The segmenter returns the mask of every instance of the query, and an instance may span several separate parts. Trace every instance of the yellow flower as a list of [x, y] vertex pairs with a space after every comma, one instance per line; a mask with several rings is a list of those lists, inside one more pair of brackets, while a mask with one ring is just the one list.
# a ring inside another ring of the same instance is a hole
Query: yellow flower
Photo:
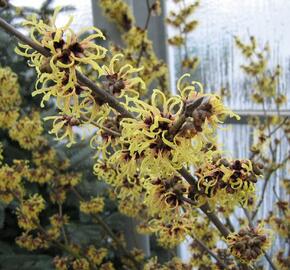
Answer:
[[173, 211], [176, 214], [178, 214], [183, 204], [182, 196], [187, 193], [188, 188], [188, 184], [184, 182], [180, 177], [176, 176], [166, 179], [161, 179], [159, 178], [153, 181], [147, 180], [144, 185], [146, 188], [146, 196], [144, 202], [149, 209], [148, 211], [151, 215], [158, 214], [161, 216], [166, 215]]
[[71, 145], [76, 143], [75, 134], [72, 127], [76, 127], [81, 126], [81, 122], [76, 117], [67, 115], [62, 113], [61, 113], [57, 116], [49, 116], [44, 118], [44, 120], [53, 120], [53, 126], [51, 130], [48, 132], [51, 134], [55, 134], [57, 140], [59, 141], [65, 139], [69, 142], [67, 142], [67, 147], [70, 147]]
[[[105, 38], [101, 31], [94, 27], [87, 28], [76, 35], [70, 27], [70, 25], [73, 19], [72, 16], [63, 27], [57, 27], [55, 23], [56, 18], [61, 8], [57, 8], [54, 13], [51, 21], [48, 25], [41, 20], [37, 20], [36, 16], [32, 16], [30, 20], [25, 21], [23, 24], [31, 28], [30, 34], [32, 39], [39, 45], [48, 49], [52, 56], [49, 61], [51, 69], [56, 72], [64, 69], [68, 69], [75, 75], [75, 66], [82, 64], [88, 64], [100, 72], [101, 69], [98, 63], [99, 60], [105, 57], [106, 49], [101, 46], [94, 43], [93, 39], [98, 38], [105, 39]], [[32, 63], [31, 65], [36, 67], [38, 72], [41, 73], [40, 68], [43, 63], [47, 62], [45, 57], [34, 51], [30, 54], [31, 47], [28, 45], [19, 44], [20, 48], [24, 49], [24, 52], [17, 49], [16, 52], [23, 56], [31, 58]], [[80, 41], [80, 35], [89, 30], [93, 30], [95, 34], [92, 34]]]
[[87, 259], [83, 258], [79, 258], [81, 259], [75, 259], [72, 264], [72, 269], [75, 270], [91, 270], [90, 265]]
[[53, 259], [53, 263], [56, 269], [57, 270], [68, 270], [69, 268], [68, 263], [69, 265], [69, 258], [67, 257], [61, 257], [57, 256]]
[[269, 222], [269, 223], [273, 230], [284, 238], [286, 238], [289, 236], [290, 220], [290, 215], [288, 214], [285, 218], [281, 218], [273, 216], [270, 217]]
[[168, 39], [168, 42], [170, 45], [179, 47], [185, 43], [186, 42], [184, 38], [181, 36], [177, 35]]
[[[96, 44], [93, 40], [97, 38], [105, 39], [102, 33], [99, 29], [93, 27], [85, 29], [80, 34], [75, 34], [70, 27], [72, 17], [64, 27], [57, 27], [55, 24], [56, 17], [60, 9], [58, 7], [54, 13], [51, 22], [47, 24], [41, 20], [37, 20], [34, 15], [28, 20], [23, 24], [31, 28], [31, 38], [39, 45], [47, 49], [51, 56], [46, 57], [34, 50], [28, 45], [19, 44], [20, 49], [16, 49], [17, 53], [30, 59], [30, 65], [36, 68], [38, 75], [38, 79], [36, 83], [36, 89], [32, 95], [43, 94], [41, 105], [43, 107], [45, 102], [49, 101], [51, 97], [56, 98], [56, 103], [62, 114], [72, 118], [78, 119], [82, 117], [85, 122], [90, 122], [95, 120], [99, 113], [99, 108], [101, 104], [90, 89], [77, 83], [77, 71], [81, 72], [83, 67], [89, 66], [98, 71], [98, 76], [104, 72], [100, 66], [100, 62], [105, 56], [107, 50], [101, 46]], [[76, 124], [76, 120], [69, 119], [69, 123], [59, 121], [59, 117], [54, 117], [58, 123], [57, 127], [52, 130], [52, 133], [56, 133], [58, 139], [69, 137], [68, 147], [75, 142], [73, 135], [70, 128], [72, 123]], [[69, 124], [67, 130], [61, 135], [58, 134], [63, 123]], [[88, 30], [92, 30], [95, 32], [83, 39], [79, 37]]]
[[43, 198], [38, 194], [34, 194], [34, 195], [27, 199], [22, 201], [20, 206], [17, 210], [17, 214], [18, 222], [19, 227], [24, 229], [26, 231], [30, 231], [37, 228], [39, 224], [39, 216], [40, 212], [44, 210], [45, 206], [45, 202]]
[[145, 208], [145, 206], [142, 202], [142, 196], [139, 192], [139, 197], [130, 195], [121, 197], [119, 201], [118, 208], [119, 212], [123, 214], [130, 217], [138, 217], [142, 212]]
[[10, 130], [9, 128], [9, 135], [12, 139], [17, 141], [23, 149], [31, 150], [37, 148], [41, 143], [43, 139], [42, 139], [41, 135], [43, 131], [43, 129], [41, 119], [39, 112], [34, 112], [30, 114], [32, 115], [21, 117]]
[[52, 74], [45, 73], [40, 76], [36, 83], [36, 90], [31, 94], [34, 96], [39, 94], [43, 95], [41, 107], [44, 107], [44, 103], [52, 97], [56, 98], [56, 104], [58, 108], [67, 114], [73, 114], [77, 116], [75, 117], [87, 116], [85, 117], [93, 120], [97, 115], [99, 110], [100, 104], [97, 99], [89, 88], [78, 84], [76, 80], [72, 77], [72, 73], [65, 71], [66, 72], [50, 73]]
[[104, 202], [104, 198], [102, 197], [96, 197], [94, 198], [93, 198], [89, 201], [81, 201], [80, 204], [80, 211], [87, 214], [97, 214], [103, 211], [105, 205]]
[[51, 169], [47, 168], [43, 166], [32, 169], [31, 168], [29, 172], [28, 179], [29, 181], [34, 182], [41, 184], [43, 184], [49, 182], [52, 178], [54, 174], [54, 171]]
[[179, 216], [175, 216], [167, 220], [163, 218], [155, 218], [150, 221], [149, 224], [151, 232], [155, 232], [157, 236], [158, 243], [162, 246], [166, 248], [172, 248], [184, 241], [186, 237], [191, 231], [195, 221], [195, 218], [187, 213], [179, 214]]
[[274, 262], [275, 265], [279, 267], [277, 268], [280, 270], [288, 270], [290, 262], [290, 256], [284, 255], [284, 250], [279, 250], [277, 254], [275, 255]]
[[139, 27], [135, 26], [132, 26], [130, 30], [125, 32], [122, 36], [123, 41], [128, 48], [130, 48], [131, 51], [140, 51], [141, 47], [142, 47], [145, 49], [149, 48], [147, 47], [152, 47], [152, 42], [150, 41], [149, 40], [147, 35], [148, 33]]
[[58, 214], [54, 214], [49, 218], [50, 222], [50, 226], [47, 230], [46, 233], [49, 239], [51, 240], [55, 240], [59, 238], [61, 234], [61, 228], [69, 222], [69, 217], [66, 215], [61, 216]]
[[71, 190], [71, 187], [73, 187], [80, 183], [82, 175], [80, 173], [76, 173], [70, 172], [72, 173], [58, 173], [58, 175], [55, 175], [53, 181], [50, 182], [51, 189], [50, 190], [50, 198], [53, 203], [57, 203], [62, 204], [66, 199], [67, 192]]
[[[129, 94], [138, 95], [138, 92], [142, 91], [146, 88], [145, 84], [142, 79], [134, 74], [139, 72], [143, 68], [135, 68], [129, 64], [126, 64], [122, 66], [117, 66], [117, 64], [123, 56], [122, 54], [117, 54], [112, 57], [109, 66], [102, 66], [103, 74], [106, 78], [106, 81], [104, 82], [105, 88], [112, 94], [121, 97], [125, 94], [127, 95]], [[116, 65], [118, 70], [117, 72]]]
[[54, 164], [56, 159], [56, 150], [50, 147], [46, 144], [45, 144], [43, 145], [42, 145], [36, 150], [32, 152], [32, 156], [33, 162], [36, 166], [40, 166], [45, 165], [50, 166]]
[[18, 160], [14, 160], [12, 166], [8, 166], [7, 164], [2, 165], [0, 168], [0, 200], [8, 204], [12, 201], [15, 196], [18, 198], [22, 198], [25, 192], [25, 191], [22, 184], [22, 179], [23, 177], [27, 177], [28, 173], [28, 169], [27, 162]]
[[[155, 90], [151, 98], [152, 106], [135, 98], [127, 97], [127, 103], [130, 104], [131, 102], [135, 105], [127, 108], [133, 112], [137, 112], [140, 120], [130, 119], [125, 118], [121, 121], [122, 131], [122, 136], [121, 138], [124, 144], [124, 149], [117, 152], [110, 158], [119, 165], [121, 170], [122, 165], [128, 167], [130, 164], [131, 167], [129, 176], [135, 173], [135, 165], [137, 162], [141, 162], [140, 167], [141, 176], [151, 172], [151, 174], [156, 174], [165, 173], [171, 174], [176, 169], [173, 167], [181, 167], [181, 164], [172, 165], [169, 159], [171, 155], [171, 150], [175, 148], [175, 144], [169, 141], [166, 137], [169, 133], [169, 129], [172, 124], [173, 123], [177, 113], [173, 113], [173, 107], [182, 101], [177, 100], [179, 99], [174, 97], [167, 100], [162, 92], [158, 90]], [[157, 99], [161, 96], [163, 103], [163, 107], [160, 111], [157, 107]], [[119, 160], [115, 160], [117, 155]]]
[[18, 76], [9, 68], [0, 68], [0, 79], [1, 83], [0, 96], [0, 128], [10, 128], [16, 121], [19, 115], [19, 107], [21, 103], [21, 97], [19, 91]]
[[251, 160], [230, 160], [223, 158], [213, 162], [208, 161], [201, 167], [197, 169], [196, 174], [198, 181], [198, 185], [199, 195], [204, 195], [209, 198], [213, 198], [223, 206], [226, 206], [226, 203], [229, 203], [231, 197], [233, 198], [232, 203], [241, 203], [246, 206], [253, 197], [257, 180], [261, 173], [260, 169], [255, 164], [253, 168]]
[[87, 250], [86, 253], [86, 254], [90, 260], [92, 262], [96, 265], [100, 265], [103, 261], [104, 259], [108, 254], [108, 250], [105, 248], [101, 248], [97, 249], [92, 245], [90, 245]]
[[16, 238], [16, 241], [17, 245], [30, 251], [33, 251], [39, 249], [45, 249], [49, 248], [49, 243], [43, 234], [37, 233], [37, 236], [33, 236], [27, 232], [23, 232], [20, 236]]
[[100, 270], [115, 270], [115, 268], [112, 262], [107, 262], [105, 263], [100, 266]]

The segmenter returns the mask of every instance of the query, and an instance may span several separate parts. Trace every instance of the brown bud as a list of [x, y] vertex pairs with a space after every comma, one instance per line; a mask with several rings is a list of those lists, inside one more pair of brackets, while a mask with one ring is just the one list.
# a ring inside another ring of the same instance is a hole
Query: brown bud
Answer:
[[243, 235], [244, 237], [247, 233], [245, 229], [241, 229], [239, 232], [239, 235], [243, 237]]
[[41, 73], [52, 73], [52, 69], [50, 65], [50, 59], [48, 58], [46, 58], [43, 62], [39, 69]]
[[224, 158], [220, 160], [220, 163], [226, 167], [229, 167], [230, 165], [229, 161], [226, 159]]
[[253, 247], [252, 250], [254, 250], [256, 253], [258, 257], [261, 253], [261, 249], [258, 247]]
[[258, 236], [259, 240], [263, 242], [265, 242], [267, 238], [265, 235], [260, 235], [262, 236]]
[[252, 248], [251, 252], [251, 256], [254, 260], [255, 259], [259, 256], [258, 255]]
[[245, 257], [249, 260], [253, 259], [252, 258], [252, 253], [250, 249], [247, 249], [244, 254]]

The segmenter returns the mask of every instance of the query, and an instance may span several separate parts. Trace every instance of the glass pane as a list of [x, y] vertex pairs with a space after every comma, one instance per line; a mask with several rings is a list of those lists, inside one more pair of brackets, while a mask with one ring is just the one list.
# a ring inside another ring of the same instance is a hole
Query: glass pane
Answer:
[[[225, 87], [231, 91], [231, 97], [226, 99], [226, 103], [232, 108], [236, 110], [246, 110], [261, 109], [261, 107], [256, 105], [249, 101], [249, 95], [251, 88], [249, 83], [240, 69], [240, 65], [244, 63], [239, 51], [235, 48], [234, 39], [235, 35], [239, 36], [243, 41], [247, 41], [250, 35], [255, 35], [261, 46], [263, 46], [265, 42], [269, 41], [272, 53], [270, 67], [279, 63], [283, 69], [283, 73], [278, 90], [282, 93], [288, 93], [288, 103], [282, 109], [290, 109], [290, 97], [289, 93], [290, 81], [290, 37], [289, 33], [290, 17], [290, 1], [286, 0], [245, 0], [241, 1], [231, 0], [224, 0], [220, 1], [212, 0], [202, 0], [200, 6], [193, 17], [199, 21], [199, 25], [196, 30], [189, 35], [188, 42], [189, 52], [200, 58], [200, 65], [194, 75], [195, 79], [200, 81], [206, 86], [205, 88], [211, 91], [216, 91], [223, 87]], [[182, 51], [170, 49], [171, 67], [179, 67], [180, 56], [184, 55]], [[173, 1], [167, 1], [168, 5], [167, 10], [174, 8]], [[180, 76], [180, 71], [175, 69], [176, 76]], [[173, 35], [172, 29], [169, 29], [169, 36]], [[192, 0], [187, 0], [187, 2], [196, 2]]]

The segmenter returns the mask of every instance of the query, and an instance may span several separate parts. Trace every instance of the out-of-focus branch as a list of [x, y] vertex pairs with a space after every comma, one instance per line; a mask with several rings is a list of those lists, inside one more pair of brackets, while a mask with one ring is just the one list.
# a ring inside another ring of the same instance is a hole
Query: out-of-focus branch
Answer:
[[216, 254], [209, 249], [202, 241], [195, 237], [193, 237], [193, 239], [200, 247], [200, 249], [206, 252], [212, 257], [219, 263], [219, 265], [223, 267], [224, 270], [225, 268], [226, 270], [227, 266], [217, 255], [218, 254]]
[[267, 136], [267, 138], [269, 138], [277, 131], [286, 123], [289, 118], [287, 115], [280, 124], [275, 127], [276, 128], [272, 130]]
[[274, 168], [270, 169], [265, 177], [265, 181], [263, 185], [261, 198], [257, 204], [257, 206], [253, 212], [251, 216], [252, 221], [256, 216], [260, 207], [262, 204], [264, 200], [266, 193], [266, 189], [272, 175], [276, 170], [283, 166], [289, 160], [289, 156], [287, 155], [279, 164], [279, 165]]
[[141, 44], [141, 46], [139, 54], [137, 58], [137, 67], [141, 66], [140, 65], [141, 59], [144, 53], [146, 48], [145, 47], [145, 36], [147, 29], [148, 31], [149, 24], [152, 14], [152, 6], [150, 6], [150, 4], [149, 0], [146, 0], [147, 12], [147, 16], [144, 28], [143, 27], [144, 35]]

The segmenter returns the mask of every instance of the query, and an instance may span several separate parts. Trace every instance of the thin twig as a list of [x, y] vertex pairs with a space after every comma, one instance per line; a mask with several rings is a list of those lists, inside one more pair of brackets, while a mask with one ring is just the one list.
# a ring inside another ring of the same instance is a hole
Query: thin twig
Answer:
[[259, 202], [258, 202], [256, 207], [252, 214], [251, 219], [255, 219], [255, 218], [257, 214], [259, 209], [263, 202], [265, 197], [266, 191], [267, 186], [270, 181], [271, 176], [274, 171], [273, 170], [269, 170], [267, 175], [266, 175], [262, 189], [262, 192]]
[[[65, 228], [63, 222], [62, 223], [61, 228], [64, 240], [66, 245], [70, 244], [69, 243]], [[58, 205], [59, 209], [59, 213], [61, 220], [63, 217], [62, 204], [61, 206], [60, 202]]]
[[260, 206], [262, 205], [266, 192], [265, 193], [268, 182], [270, 182], [270, 178], [273, 173], [281, 167], [288, 161], [289, 157], [288, 154], [277, 166], [271, 169], [270, 168], [265, 178], [265, 183], [264, 183], [261, 197], [258, 203], [256, 208], [252, 214], [252, 218], [253, 220], [256, 216]]
[[267, 135], [267, 138], [269, 138], [277, 131], [286, 123], [289, 118], [287, 115], [282, 122], [274, 129]]
[[195, 236], [193, 237], [194, 241], [196, 241], [201, 248], [202, 249], [205, 251], [217, 261], [222, 268], [223, 266], [223, 269], [227, 269], [227, 265], [213, 252], [200, 240], [196, 237]]
[[[90, 124], [94, 125], [96, 127], [105, 131], [110, 135], [117, 137], [120, 137], [121, 135], [121, 133], [117, 131], [111, 129], [104, 126], [100, 125], [94, 121], [90, 122]], [[89, 120], [89, 117], [83, 116], [82, 117], [83, 119], [88, 120]]]
[[149, 23], [151, 18], [152, 12], [152, 6], [150, 6], [149, 0], [146, 0], [147, 10], [148, 11], [146, 20], [144, 28], [143, 27], [144, 35], [142, 39], [141, 46], [141, 48], [139, 54], [137, 58], [137, 62], [136, 66], [139, 67], [141, 60], [142, 57], [144, 52], [145, 52], [145, 36], [147, 29], [148, 31]]

